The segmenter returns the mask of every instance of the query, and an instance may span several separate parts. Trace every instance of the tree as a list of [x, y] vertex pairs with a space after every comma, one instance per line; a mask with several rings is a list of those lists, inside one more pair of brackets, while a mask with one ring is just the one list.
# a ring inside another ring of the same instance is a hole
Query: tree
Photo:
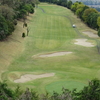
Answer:
[[7, 83], [3, 82], [2, 84], [0, 81], [0, 100], [9, 100], [14, 99], [14, 95], [12, 90], [9, 88], [8, 87]]
[[14, 30], [15, 30], [14, 23], [8, 20], [7, 22], [8, 28], [8, 34], [6, 35], [11, 35]]
[[74, 94], [76, 96], [75, 99], [76, 100], [100, 100], [100, 80], [96, 79], [92, 80], [89, 82], [89, 85], [84, 87], [82, 91], [81, 89], [81, 91]]
[[0, 0], [1, 4], [4, 5], [8, 5], [9, 7], [13, 7], [14, 5], [14, 1], [16, 0]]
[[68, 1], [67, 4], [67, 8], [70, 9], [71, 9], [72, 3], [72, 1]]
[[98, 12], [96, 9], [92, 8], [89, 8], [85, 10], [82, 17], [83, 17], [84, 22], [87, 23], [88, 17], [89, 14], [93, 12], [95, 13], [99, 13]]
[[99, 27], [100, 29], [100, 17], [98, 17], [97, 20], [97, 24]]
[[93, 12], [89, 14], [87, 18], [87, 25], [92, 28], [94, 29], [98, 29], [99, 27], [97, 23], [97, 19], [100, 15], [99, 13], [95, 13]]
[[80, 4], [77, 6], [76, 15], [79, 17], [81, 17], [82, 14], [84, 10], [83, 10], [85, 5], [84, 4]]
[[8, 34], [8, 27], [7, 23], [5, 19], [1, 14], [0, 17], [0, 40], [3, 40], [5, 37], [6, 39], [6, 37]]
[[75, 13], [77, 9], [77, 6], [81, 3], [77, 1], [78, 2], [76, 2], [71, 6], [71, 10]]
[[100, 27], [98, 31], [98, 35], [100, 38]]
[[80, 15], [81, 20], [84, 20], [82, 16], [83, 16], [85, 10], [88, 9], [89, 9], [89, 7], [85, 5], [82, 10], [81, 14]]
[[0, 14], [7, 20], [11, 20], [9, 21], [13, 20], [15, 14], [13, 9], [6, 5], [2, 5], [1, 7], [0, 5]]

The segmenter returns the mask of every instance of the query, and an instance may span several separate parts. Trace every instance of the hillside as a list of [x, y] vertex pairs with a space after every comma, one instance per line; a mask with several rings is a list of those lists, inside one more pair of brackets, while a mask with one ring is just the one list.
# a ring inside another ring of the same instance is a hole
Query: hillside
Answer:
[[[17, 36], [12, 35], [10, 40], [9, 41], [7, 45], [3, 44], [7, 41], [1, 42], [2, 47], [6, 48], [8, 49], [0, 49], [5, 53], [2, 53], [3, 57], [0, 58], [1, 59], [2, 59], [0, 63], [1, 75], [1, 80], [7, 80], [8, 83], [11, 88], [13, 88], [17, 85], [20, 85], [23, 90], [27, 87], [32, 88], [40, 93], [45, 93], [43, 92], [47, 91], [52, 94], [53, 90], [54, 90], [59, 92], [60, 94], [62, 86], [64, 86], [69, 89], [71, 90], [76, 87], [78, 91], [82, 89], [83, 87], [87, 85], [87, 81], [92, 79], [95, 78], [100, 78], [100, 58], [97, 49], [96, 44], [97, 46], [97, 40], [100, 38], [95, 34], [98, 33], [94, 30], [88, 27], [68, 9], [57, 5], [41, 3], [38, 8], [34, 9], [36, 10], [35, 14], [31, 16], [30, 20], [28, 25], [30, 30], [29, 36], [23, 39], [20, 35], [20, 31], [16, 34]], [[18, 30], [25, 31], [24, 30], [24, 29], [20, 27], [22, 26], [20, 21], [18, 25]], [[75, 24], [78, 28], [73, 28], [71, 24]], [[7, 60], [7, 64], [6, 63]]]

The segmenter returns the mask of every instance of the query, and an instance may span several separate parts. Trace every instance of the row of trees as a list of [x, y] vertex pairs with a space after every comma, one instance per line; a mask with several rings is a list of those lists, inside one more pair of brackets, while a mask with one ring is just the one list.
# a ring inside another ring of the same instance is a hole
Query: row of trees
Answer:
[[91, 28], [96, 29], [94, 30], [98, 30], [98, 34], [100, 37], [100, 32], [99, 34], [100, 28], [100, 13], [94, 8], [92, 8], [86, 5], [81, 2], [76, 1], [76, 2], [73, 3], [71, 0], [66, 1], [68, 0], [39, 0], [41, 1], [45, 2], [43, 1], [47, 2], [45, 1], [52, 3], [54, 3], [58, 5], [66, 7], [71, 10], [74, 14], [76, 14], [78, 18], [79, 18], [86, 24]]
[[76, 3], [72, 4], [70, 9], [74, 12], [77, 16], [78, 17], [86, 24], [91, 28], [97, 30], [98, 30], [98, 36], [100, 36], [100, 13], [94, 8], [92, 8], [83, 4], [82, 2], [74, 2]]
[[83, 21], [85, 22], [83, 23], [85, 23], [90, 27], [94, 29], [97, 29], [98, 30], [100, 25], [98, 24], [98, 20], [97, 20], [99, 16], [100, 18], [100, 13], [95, 9], [94, 8], [90, 8], [90, 7], [85, 5], [81, 2], [75, 2], [71, 7], [70, 9], [74, 12], [77, 16], [78, 17]]
[[10, 89], [7, 84], [8, 83], [3, 82], [2, 84], [0, 81], [0, 100], [100, 100], [100, 80], [96, 79], [95, 79], [91, 81], [90, 81], [87, 87], [86, 85], [81, 91], [77, 92], [76, 89], [75, 89], [71, 91], [67, 89], [63, 88], [62, 89], [62, 93], [60, 94], [56, 92], [52, 92], [54, 93], [51, 95], [48, 93], [40, 95], [31, 89], [30, 91], [27, 87], [26, 91], [22, 91], [19, 86], [14, 90]]
[[13, 32], [15, 28], [15, 25], [17, 25], [17, 20], [22, 19], [24, 20], [25, 23], [25, 19], [28, 17], [26, 16], [30, 14], [28, 13], [34, 13], [34, 11], [35, 3], [39, 2], [35, 0], [0, 0], [0, 40], [3, 40]]

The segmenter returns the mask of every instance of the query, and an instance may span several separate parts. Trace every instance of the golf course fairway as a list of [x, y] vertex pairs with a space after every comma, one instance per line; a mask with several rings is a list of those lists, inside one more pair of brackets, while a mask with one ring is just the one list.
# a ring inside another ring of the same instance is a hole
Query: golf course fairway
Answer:
[[[29, 35], [24, 38], [23, 38], [15, 31], [16, 33], [16, 39], [20, 41], [13, 41], [13, 46], [15, 46], [15, 48], [14, 49], [11, 44], [10, 44], [12, 40], [9, 40], [6, 44], [8, 43], [8, 45], [6, 48], [5, 46], [5, 42], [0, 43], [6, 50], [0, 50], [5, 51], [1, 54], [5, 54], [2, 59], [1, 55], [0, 62], [0, 69], [1, 81], [6, 80], [10, 87], [15, 88], [18, 84], [23, 90], [27, 87], [31, 88], [35, 91], [42, 93], [46, 91], [52, 93], [52, 91], [56, 91], [60, 92], [62, 87], [68, 88], [69, 89], [76, 88], [79, 90], [86, 86], [89, 80], [96, 78], [100, 79], [100, 54], [98, 53], [97, 46], [97, 39], [99, 42], [99, 37], [90, 37], [83, 32], [87, 32], [96, 33], [96, 31], [91, 29], [84, 24], [76, 15], [68, 9], [63, 7], [51, 4], [42, 3], [38, 5], [38, 8], [35, 8], [35, 12], [33, 15], [27, 16], [29, 17], [28, 21]], [[76, 28], [72, 28], [72, 24], [76, 24]], [[5, 64], [1, 63], [5, 60]], [[8, 50], [8, 48], [12, 48], [13, 49]], [[22, 79], [19, 82], [18, 79]], [[24, 32], [25, 28], [23, 28]], [[15, 39], [14, 35], [12, 35]]]

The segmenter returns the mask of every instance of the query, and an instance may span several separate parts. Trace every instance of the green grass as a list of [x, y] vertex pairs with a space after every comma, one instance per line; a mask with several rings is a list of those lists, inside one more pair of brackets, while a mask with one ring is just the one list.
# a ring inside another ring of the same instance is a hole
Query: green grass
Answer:
[[[75, 84], [76, 81], [80, 83], [84, 83], [87, 84], [87, 81], [92, 79], [95, 78], [100, 78], [100, 55], [98, 54], [96, 46], [91, 48], [92, 47], [85, 47], [77, 45], [74, 44], [76, 38], [81, 38], [72, 27], [68, 18], [62, 16], [69, 16], [72, 21], [72, 22], [76, 24], [78, 29], [80, 32], [88, 30], [89, 31], [94, 31], [81, 22], [72, 12], [67, 9], [66, 8], [55, 5], [44, 4], [40, 4], [39, 7], [41, 7], [47, 13], [43, 13], [41, 9], [37, 8], [36, 7], [36, 11], [28, 25], [30, 29], [29, 36], [24, 39], [21, 43], [23, 47], [22, 51], [19, 55], [19, 52], [17, 53], [18, 55], [14, 57], [12, 62], [7, 66], [6, 71], [2, 72], [1, 79], [3, 80], [7, 79], [10, 86], [13, 87], [17, 85], [17, 83], [14, 83], [13, 80], [20, 77], [21, 75], [26, 74], [32, 74], [51, 73], [55, 73], [55, 76], [46, 78], [37, 79], [33, 81], [30, 81], [25, 83], [19, 84], [23, 90], [26, 87], [32, 88], [40, 93], [44, 92], [46, 91], [46, 87], [57, 82], [60, 84], [67, 85], [65, 82], [69, 82], [69, 81], [73, 82], [70, 84]], [[37, 57], [39, 56], [33, 57], [34, 55], [43, 54], [54, 52], [58, 52], [60, 51], [68, 51], [73, 52], [72, 54], [56, 57], [42, 58]], [[47, 91], [51, 91], [51, 89], [47, 87]], [[95, 43], [95, 39], [91, 41]], [[60, 88], [56, 87], [54, 87], [60, 89], [61, 87]], [[81, 87], [78, 88], [81, 89]]]
[[[62, 88], [68, 89], [71, 90], [76, 89], [77, 91], [81, 91], [79, 90], [83, 89], [84, 85], [85, 86], [87, 85], [80, 82], [74, 81], [57, 81], [59, 82], [55, 82], [50, 84], [46, 86], [46, 91], [47, 89], [49, 93], [52, 94], [53, 92], [62, 93]], [[77, 86], [77, 90], [76, 88]]]

